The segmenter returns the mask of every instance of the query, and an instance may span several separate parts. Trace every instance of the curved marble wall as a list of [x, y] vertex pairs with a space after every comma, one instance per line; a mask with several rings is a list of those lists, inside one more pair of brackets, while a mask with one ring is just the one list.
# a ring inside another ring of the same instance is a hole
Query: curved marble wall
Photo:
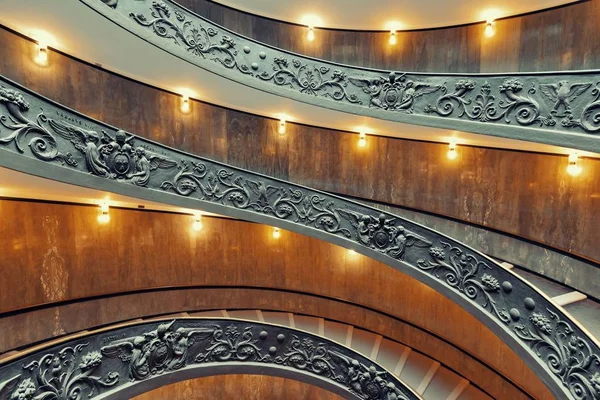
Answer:
[[600, 153], [600, 140], [594, 134], [600, 130], [600, 71], [565, 71], [542, 74], [522, 73], [453, 75], [375, 70], [329, 62], [293, 53], [257, 42], [222, 27], [182, 7], [173, 1], [147, 3], [131, 0], [123, 0], [109, 6], [100, 0], [80, 0], [124, 30], [107, 28], [98, 32], [101, 37], [114, 31], [124, 33], [127, 39], [140, 38], [131, 44], [132, 48], [146, 48], [148, 42], [162, 54], [168, 54], [181, 65], [184, 61], [225, 79], [274, 95], [328, 109], [402, 123], [454, 130], [555, 145]]
[[0, 30], [0, 44], [6, 57], [0, 58], [0, 73], [65, 105], [129, 131], [147, 135], [151, 139], [182, 150], [323, 190], [427, 211], [460, 219], [523, 237], [594, 260], [600, 260], [600, 250], [591, 232], [600, 222], [600, 192], [600, 160], [583, 159], [584, 173], [575, 179], [566, 174], [566, 157], [482, 148], [459, 147], [459, 160], [450, 163], [445, 157], [447, 145], [369, 136], [367, 147], [361, 150], [356, 147], [356, 135], [314, 127], [288, 124], [288, 134], [283, 137], [277, 134], [277, 121], [271, 120], [194, 101], [191, 115], [182, 115], [179, 110], [179, 97], [106, 72], [57, 54], [49, 68], [39, 68], [29, 57], [33, 44], [5, 30]]
[[429, 72], [467, 72], [548, 71], [594, 69], [600, 68], [600, 43], [592, 38], [600, 36], [600, 28], [597, 23], [600, 18], [600, 4], [596, 1], [581, 1], [562, 7], [496, 21], [496, 35], [489, 39], [483, 35], [484, 24], [479, 24], [448, 28], [401, 32], [397, 34], [398, 42], [394, 47], [388, 44], [389, 32], [360, 32], [340, 30], [316, 30], [316, 39], [312, 42], [306, 41], [306, 28], [259, 17], [244, 13], [207, 0], [176, 0], [182, 5], [229, 29], [273, 46], [318, 58], [352, 65], [395, 70]]
[[[10, 201], [0, 201], [0, 212], [5, 223], [0, 226], [0, 235], [12, 238], [0, 243], [4, 276], [0, 299], [5, 319], [21, 327], [28, 326], [18, 316], [23, 308], [37, 305], [153, 288], [200, 286], [211, 287], [240, 285], [261, 288], [279, 288], [351, 301], [405, 320], [452, 342], [537, 396], [549, 396], [548, 391], [510, 348], [476, 319], [434, 290], [369, 258], [352, 254], [337, 246], [286, 231], [278, 241], [272, 238], [272, 228], [245, 222], [213, 218], [206, 218], [203, 232], [191, 233], [191, 216], [112, 209], [109, 225], [96, 225], [98, 210], [94, 207]], [[198, 291], [161, 297], [159, 293], [131, 297], [132, 301], [117, 297], [114, 301], [88, 302], [101, 315], [90, 315], [85, 321], [108, 321], [112, 318], [123, 319], [160, 312], [158, 307], [173, 307], [180, 312], [186, 303], [193, 309], [212, 308], [273, 308], [283, 310], [295, 307], [295, 311], [336, 319], [335, 315], [352, 315], [373, 323], [369, 329], [379, 331], [390, 322], [380, 318], [373, 320], [363, 311], [312, 301], [297, 302], [289, 293], [260, 295], [249, 292], [227, 296], [216, 290], [203, 296]], [[51, 329], [59, 332], [79, 324], [70, 321], [74, 315], [90, 309], [82, 302], [68, 307], [44, 308], [42, 314], [30, 313], [24, 319], [41, 325], [33, 332], [9, 329], [15, 332], [15, 344], [23, 336], [37, 341]], [[454, 358], [453, 362], [444, 361], [458, 371], [466, 369], [465, 376], [476, 383], [482, 370], [480, 364]], [[396, 330], [422, 340], [423, 336], [396, 326]], [[414, 347], [421, 349], [428, 346], [423, 342]], [[25, 215], [29, 217], [24, 225], [21, 217]]]

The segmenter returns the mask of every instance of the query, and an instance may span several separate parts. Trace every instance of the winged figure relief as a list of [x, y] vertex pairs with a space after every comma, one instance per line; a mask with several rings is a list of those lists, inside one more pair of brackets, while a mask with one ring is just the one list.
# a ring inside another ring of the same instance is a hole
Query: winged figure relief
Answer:
[[396, 228], [394, 240], [394, 247], [390, 248], [388, 252], [393, 257], [399, 259], [403, 257], [406, 249], [413, 246], [422, 248], [426, 248], [432, 246], [432, 242], [429, 241], [424, 237], [406, 229], [402, 225]]
[[247, 185], [258, 197], [258, 201], [257, 199], [258, 204], [263, 205], [269, 205], [269, 198], [281, 189], [270, 185], [265, 185], [264, 182], [260, 181], [257, 182], [249, 180], [246, 180]]
[[367, 246], [371, 246], [371, 237], [370, 233], [371, 229], [371, 225], [376, 221], [373, 217], [342, 209], [337, 210], [341, 215], [347, 219], [356, 230], [356, 238], [358, 242]]
[[418, 82], [406, 78], [406, 73], [398, 74], [392, 71], [387, 78], [381, 76], [376, 78], [366, 78], [348, 77], [349, 81], [361, 89], [370, 96], [370, 106], [381, 108], [387, 110], [402, 110], [412, 114], [414, 108], [414, 103], [415, 99], [423, 95], [439, 90], [442, 86], [424, 82]]
[[147, 186], [149, 181], [151, 172], [159, 168], [171, 168], [176, 166], [177, 162], [174, 161], [143, 148], [139, 147], [135, 149], [136, 155], [136, 172], [130, 175], [133, 183], [139, 186]]
[[108, 358], [118, 358], [129, 364], [129, 373], [131, 380], [141, 380], [154, 373], [182, 368], [186, 363], [187, 350], [198, 340], [206, 339], [214, 333], [214, 328], [187, 328], [181, 327], [173, 331], [174, 320], [169, 323], [160, 324], [156, 329], [137, 336], [116, 340], [101, 348], [101, 353]]
[[85, 129], [65, 122], [52, 119], [48, 119], [49, 125], [59, 136], [70, 141], [77, 150], [84, 154], [88, 171], [92, 174], [113, 179], [125, 180], [140, 186], [146, 186], [149, 181], [151, 172], [159, 168], [170, 168], [175, 167], [177, 163], [165, 156], [160, 155], [141, 147], [134, 147], [133, 142], [134, 137], [121, 130], [117, 131], [114, 139], [103, 130], [100, 135], [94, 131]]
[[110, 176], [109, 167], [103, 161], [97, 144], [101, 140], [108, 144], [110, 137], [102, 130], [102, 139], [97, 132], [90, 130], [86, 130], [71, 124], [49, 118], [48, 122], [51, 128], [60, 136], [65, 139], [70, 141], [77, 150], [84, 154], [87, 168], [90, 173], [100, 176]]
[[569, 104], [591, 87], [591, 84], [574, 84], [570, 85], [567, 80], [562, 80], [555, 84], [541, 84], [540, 89], [545, 96], [550, 100], [555, 102], [550, 114], [562, 117], [572, 113], [571, 104]]
[[439, 85], [434, 85], [424, 82], [407, 81], [406, 88], [403, 95], [399, 105], [398, 104], [397, 109], [405, 110], [411, 114], [414, 110], [414, 105], [415, 99], [419, 97], [427, 94], [432, 93], [440, 89], [442, 87]]

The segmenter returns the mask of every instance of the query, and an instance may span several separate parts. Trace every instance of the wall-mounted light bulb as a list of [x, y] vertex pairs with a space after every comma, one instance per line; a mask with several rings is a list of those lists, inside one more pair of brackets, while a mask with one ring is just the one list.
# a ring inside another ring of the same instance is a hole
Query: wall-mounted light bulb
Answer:
[[41, 41], [40, 41], [37, 46], [38, 46], [37, 53], [34, 60], [38, 65], [43, 66], [47, 66], [48, 64], [48, 51], [47, 44]]
[[314, 41], [315, 37], [314, 27], [313, 26], [309, 26], [308, 28], [307, 39], [309, 41]]
[[572, 176], [577, 176], [581, 174], [582, 170], [581, 166], [578, 164], [579, 160], [578, 154], [577, 153], [573, 153], [569, 155], [568, 160], [567, 173]]
[[282, 236], [281, 235], [280, 229], [275, 227], [273, 230], [272, 235], [274, 239], [278, 239]]
[[110, 221], [109, 208], [109, 207], [108, 203], [104, 202], [100, 204], [100, 213], [97, 218], [98, 222], [102, 224], [106, 224]]
[[494, 36], [495, 32], [494, 21], [492, 20], [488, 20], [486, 23], [486, 25], [484, 31], [485, 36], [489, 38], [490, 37]]
[[458, 156], [457, 150], [456, 149], [457, 145], [456, 142], [450, 142], [449, 144], [449, 148], [447, 154], [447, 158], [451, 160], [455, 160]]
[[396, 32], [395, 30], [391, 30], [389, 40], [389, 45], [393, 45], [397, 44], [397, 37]]
[[202, 230], [203, 229], [203, 225], [201, 217], [201, 215], [195, 215], [194, 217], [194, 221], [192, 225], [192, 229], [197, 232]]
[[189, 113], [191, 109], [191, 105], [189, 96], [187, 95], [182, 95], [181, 106], [180, 105], [181, 112], [185, 113], [185, 114]]
[[278, 128], [278, 134], [281, 135], [285, 135], [286, 131], [286, 120], [283, 118], [282, 117], [279, 121]]
[[367, 142], [366, 138], [366, 134], [364, 131], [360, 131], [362, 132], [359, 132], [359, 137], [358, 146], [362, 148], [366, 147]]

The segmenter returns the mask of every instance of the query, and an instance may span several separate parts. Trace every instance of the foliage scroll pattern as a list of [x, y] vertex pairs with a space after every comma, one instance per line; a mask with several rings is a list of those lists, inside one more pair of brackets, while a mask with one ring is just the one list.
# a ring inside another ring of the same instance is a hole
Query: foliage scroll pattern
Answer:
[[215, 363], [242, 364], [249, 363], [288, 367], [340, 386], [362, 400], [410, 400], [420, 398], [396, 377], [353, 350], [343, 347], [323, 338], [289, 328], [267, 324], [230, 320], [185, 319], [141, 324], [104, 331], [49, 349], [40, 350], [24, 359], [0, 367], [0, 400], [79, 400], [96, 397], [107, 392], [117, 393], [120, 386], [142, 383], [153, 377], [205, 365], [208, 369]]
[[[114, 190], [127, 187], [197, 201], [199, 209], [204, 204], [218, 205], [224, 214], [241, 211], [257, 220], [277, 225], [278, 221], [296, 231], [341, 243], [375, 257], [393, 267], [407, 271], [451, 296], [465, 299], [471, 312], [484, 313], [484, 321], [497, 332], [509, 333], [522, 350], [535, 357], [540, 366], [575, 399], [600, 399], [600, 350], [596, 342], [542, 295], [499, 265], [461, 244], [436, 232], [396, 216], [342, 198], [177, 151], [89, 119], [18, 88], [15, 84], [5, 81], [0, 88], [0, 151], [14, 153], [41, 162], [44, 170], [55, 168], [53, 178], [61, 180], [65, 169], [115, 182]], [[215, 353], [205, 354], [202, 359], [230, 358], [240, 360], [246, 356], [261, 361], [254, 339], [245, 337], [243, 333], [233, 341], [223, 332], [213, 337]], [[170, 368], [179, 365], [185, 351], [180, 349], [178, 356], [159, 367], [146, 366], [129, 372], [130, 377], [142, 377], [165, 365]], [[302, 353], [297, 345], [285, 362], [291, 362], [301, 356], [313, 358], [322, 353], [316, 348]], [[318, 370], [327, 370], [329, 359], [319, 358]], [[40, 111], [34, 116], [30, 115], [34, 109]]]
[[454, 130], [458, 121], [464, 129], [482, 124], [475, 132], [494, 134], [496, 125], [527, 131], [533, 141], [544, 140], [539, 137], [540, 129], [545, 132], [594, 134], [600, 132], [600, 72], [493, 75], [461, 75], [421, 74], [375, 70], [336, 64], [305, 57], [267, 46], [231, 32], [188, 10], [169, 0], [122, 0], [100, 6], [96, 4], [106, 0], [82, 0], [110, 18], [118, 14], [125, 18], [120, 25], [166, 50], [172, 52], [201, 67], [217, 73], [223, 68], [226, 76], [252, 86], [328, 107], [359, 113], [363, 110], [367, 114], [404, 122], [412, 122], [429, 125], [435, 116], [435, 126], [444, 126], [443, 120], [448, 119], [447, 127]]

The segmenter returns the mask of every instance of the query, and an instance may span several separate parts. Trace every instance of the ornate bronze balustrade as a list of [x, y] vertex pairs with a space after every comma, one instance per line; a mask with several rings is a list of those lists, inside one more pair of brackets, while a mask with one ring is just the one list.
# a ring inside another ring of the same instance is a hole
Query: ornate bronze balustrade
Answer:
[[170, 0], [159, 1], [143, 0], [80, 0], [130, 32], [166, 51], [197, 66], [251, 87], [304, 102], [341, 111], [412, 124], [451, 129], [570, 147], [600, 153], [600, 139], [594, 135], [600, 132], [600, 71], [562, 72], [526, 74], [431, 74], [385, 71], [343, 65], [315, 59], [278, 49], [252, 40], [221, 27]]
[[59, 181], [183, 207], [192, 208], [281, 227], [355, 250], [412, 276], [440, 292], [470, 312], [506, 341], [528, 364], [559, 398], [600, 399], [600, 346], [591, 336], [550, 300], [527, 283], [489, 258], [446, 236], [402, 218], [346, 199], [178, 151], [106, 125], [58, 105], [1, 77], [0, 82], [0, 166]]
[[421, 398], [395, 376], [355, 351], [324, 338], [294, 329], [270, 324], [238, 320], [192, 318], [137, 324], [118, 328], [106, 329], [54, 345], [35, 349], [33, 353], [0, 365], [0, 400], [23, 400], [42, 399], [71, 400], [89, 398], [127, 398], [150, 390], [167, 383], [202, 376], [236, 373], [255, 373], [288, 377], [320, 386], [348, 398], [380, 400], [409, 400]]

